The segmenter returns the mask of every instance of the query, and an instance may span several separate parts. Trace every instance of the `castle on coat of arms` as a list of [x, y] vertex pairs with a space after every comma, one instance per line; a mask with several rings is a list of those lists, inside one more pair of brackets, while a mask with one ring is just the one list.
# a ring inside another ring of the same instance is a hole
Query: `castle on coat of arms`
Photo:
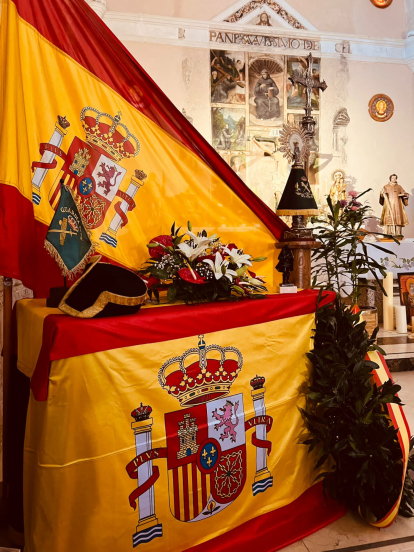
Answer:
[[177, 455], [177, 459], [181, 459], [192, 454], [197, 453], [199, 446], [197, 443], [197, 436], [198, 428], [195, 422], [196, 418], [191, 418], [190, 414], [184, 414], [184, 420], [179, 422], [179, 426], [178, 435], [180, 442], [180, 449]]

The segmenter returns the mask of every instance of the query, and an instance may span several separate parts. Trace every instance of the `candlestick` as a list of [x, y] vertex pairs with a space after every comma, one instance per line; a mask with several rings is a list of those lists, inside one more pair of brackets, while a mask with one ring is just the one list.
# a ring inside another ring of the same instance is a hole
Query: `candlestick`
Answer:
[[405, 306], [395, 305], [394, 308], [395, 312], [396, 322], [397, 333], [401, 333], [402, 334], [407, 333], [407, 327], [406, 308]]
[[393, 272], [387, 272], [386, 276], [383, 280], [383, 286], [387, 295], [386, 297], [384, 293], [383, 302], [383, 326], [384, 330], [388, 331], [392, 331], [394, 329], [393, 310]]

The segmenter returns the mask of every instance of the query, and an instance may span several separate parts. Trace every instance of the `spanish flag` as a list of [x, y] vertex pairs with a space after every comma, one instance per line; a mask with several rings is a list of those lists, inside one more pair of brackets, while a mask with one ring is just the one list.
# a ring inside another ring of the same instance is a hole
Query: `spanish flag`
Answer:
[[190, 219], [195, 229], [205, 228], [219, 235], [224, 242], [233, 242], [253, 255], [267, 256], [267, 261], [258, 269], [266, 278], [270, 289], [278, 276], [274, 270], [277, 254], [274, 246], [285, 226], [267, 206], [250, 191], [223, 160], [174, 106], [84, 0], [3, 0], [1, 18], [0, 107], [1, 111], [0, 166], [0, 274], [21, 280], [39, 296], [46, 296], [51, 285], [61, 285], [61, 275], [58, 267], [43, 248], [45, 236], [60, 199], [61, 185], [68, 187], [80, 203], [80, 210], [100, 254], [111, 261], [133, 269], [138, 269], [148, 256], [146, 245], [152, 237], [168, 232], [173, 222], [184, 224]]

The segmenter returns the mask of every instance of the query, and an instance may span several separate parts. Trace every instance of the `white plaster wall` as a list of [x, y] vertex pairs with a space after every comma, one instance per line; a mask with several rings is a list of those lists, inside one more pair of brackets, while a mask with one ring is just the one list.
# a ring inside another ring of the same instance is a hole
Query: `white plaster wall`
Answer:
[[[337, 168], [341, 168], [356, 181], [354, 188], [360, 192], [368, 188], [374, 189], [367, 197], [377, 216], [381, 215], [381, 208], [378, 202], [379, 186], [383, 186], [388, 182], [390, 174], [397, 173], [399, 177], [399, 182], [409, 194], [414, 194], [413, 162], [414, 152], [413, 118], [414, 92], [414, 76], [409, 66], [349, 61], [348, 99], [344, 102], [338, 99], [337, 74], [340, 69], [339, 60], [325, 59], [323, 63], [323, 75], [329, 86], [322, 98], [322, 130], [321, 153], [332, 154], [332, 118], [337, 107], [342, 105], [347, 108], [351, 121], [347, 129], [348, 141], [347, 147], [348, 163], [343, 165], [340, 158], [333, 158], [319, 176], [321, 183], [329, 184], [332, 172]], [[384, 123], [375, 122], [368, 113], [368, 101], [377, 93], [387, 94], [393, 99], [395, 107], [394, 117]], [[414, 195], [411, 195], [407, 213], [411, 222], [404, 232], [405, 237], [414, 237]]]
[[[405, 38], [407, 29], [404, 0], [395, 0], [389, 8], [385, 9], [376, 8], [369, 0], [289, 0], [289, 4], [313, 24], [319, 31], [347, 34], [363, 35], [375, 38], [385, 37], [392, 38]], [[234, 0], [158, 0], [151, 2], [147, 0], [106, 0], [107, 6], [110, 11], [156, 15], [185, 18], [197, 20], [209, 21], [234, 4]]]
[[[414, 181], [412, 168], [414, 156], [414, 135], [412, 130], [414, 117], [414, 76], [410, 68], [403, 64], [373, 63], [346, 60], [342, 66], [339, 59], [322, 59], [322, 75], [329, 87], [322, 95], [321, 111], [320, 162], [323, 166], [319, 173], [319, 183], [322, 189], [329, 190], [332, 172], [342, 168], [355, 184], [353, 188], [361, 192], [368, 188], [374, 189], [367, 197], [377, 216], [381, 215], [381, 208], [378, 202], [379, 188], [387, 183], [390, 174], [397, 173], [401, 184], [411, 195], [407, 212], [411, 223], [404, 232], [405, 237], [414, 237]], [[209, 91], [209, 49], [132, 42], [125, 44], [138, 61], [179, 109], [185, 108], [188, 115], [192, 117], [195, 126], [207, 140], [211, 140], [210, 102]], [[347, 107], [351, 121], [347, 129], [348, 141], [346, 148], [348, 161], [344, 164], [341, 157], [333, 157], [332, 136], [332, 123], [335, 112], [340, 107]], [[395, 114], [388, 122], [380, 123], [371, 119], [368, 112], [368, 102], [377, 93], [387, 94], [394, 100]], [[183, 73], [183, 62], [188, 69], [187, 74]]]

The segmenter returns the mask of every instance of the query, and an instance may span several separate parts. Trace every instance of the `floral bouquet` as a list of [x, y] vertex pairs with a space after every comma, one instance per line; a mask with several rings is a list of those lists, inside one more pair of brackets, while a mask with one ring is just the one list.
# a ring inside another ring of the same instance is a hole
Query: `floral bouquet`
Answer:
[[188, 222], [188, 231], [180, 235], [181, 228], [175, 229], [175, 222], [171, 229], [171, 235], [163, 235], [153, 238], [148, 245], [150, 258], [139, 272], [140, 276], [146, 280], [150, 297], [154, 296], [159, 302], [159, 292], [167, 290], [167, 297], [170, 302], [181, 300], [188, 304], [224, 300], [237, 300], [243, 298], [262, 298], [267, 290], [262, 279], [249, 269], [253, 262], [265, 261], [266, 257], [253, 258], [245, 253], [234, 244], [223, 244], [217, 235], [208, 236], [205, 230], [197, 234], [193, 233], [191, 223]]

